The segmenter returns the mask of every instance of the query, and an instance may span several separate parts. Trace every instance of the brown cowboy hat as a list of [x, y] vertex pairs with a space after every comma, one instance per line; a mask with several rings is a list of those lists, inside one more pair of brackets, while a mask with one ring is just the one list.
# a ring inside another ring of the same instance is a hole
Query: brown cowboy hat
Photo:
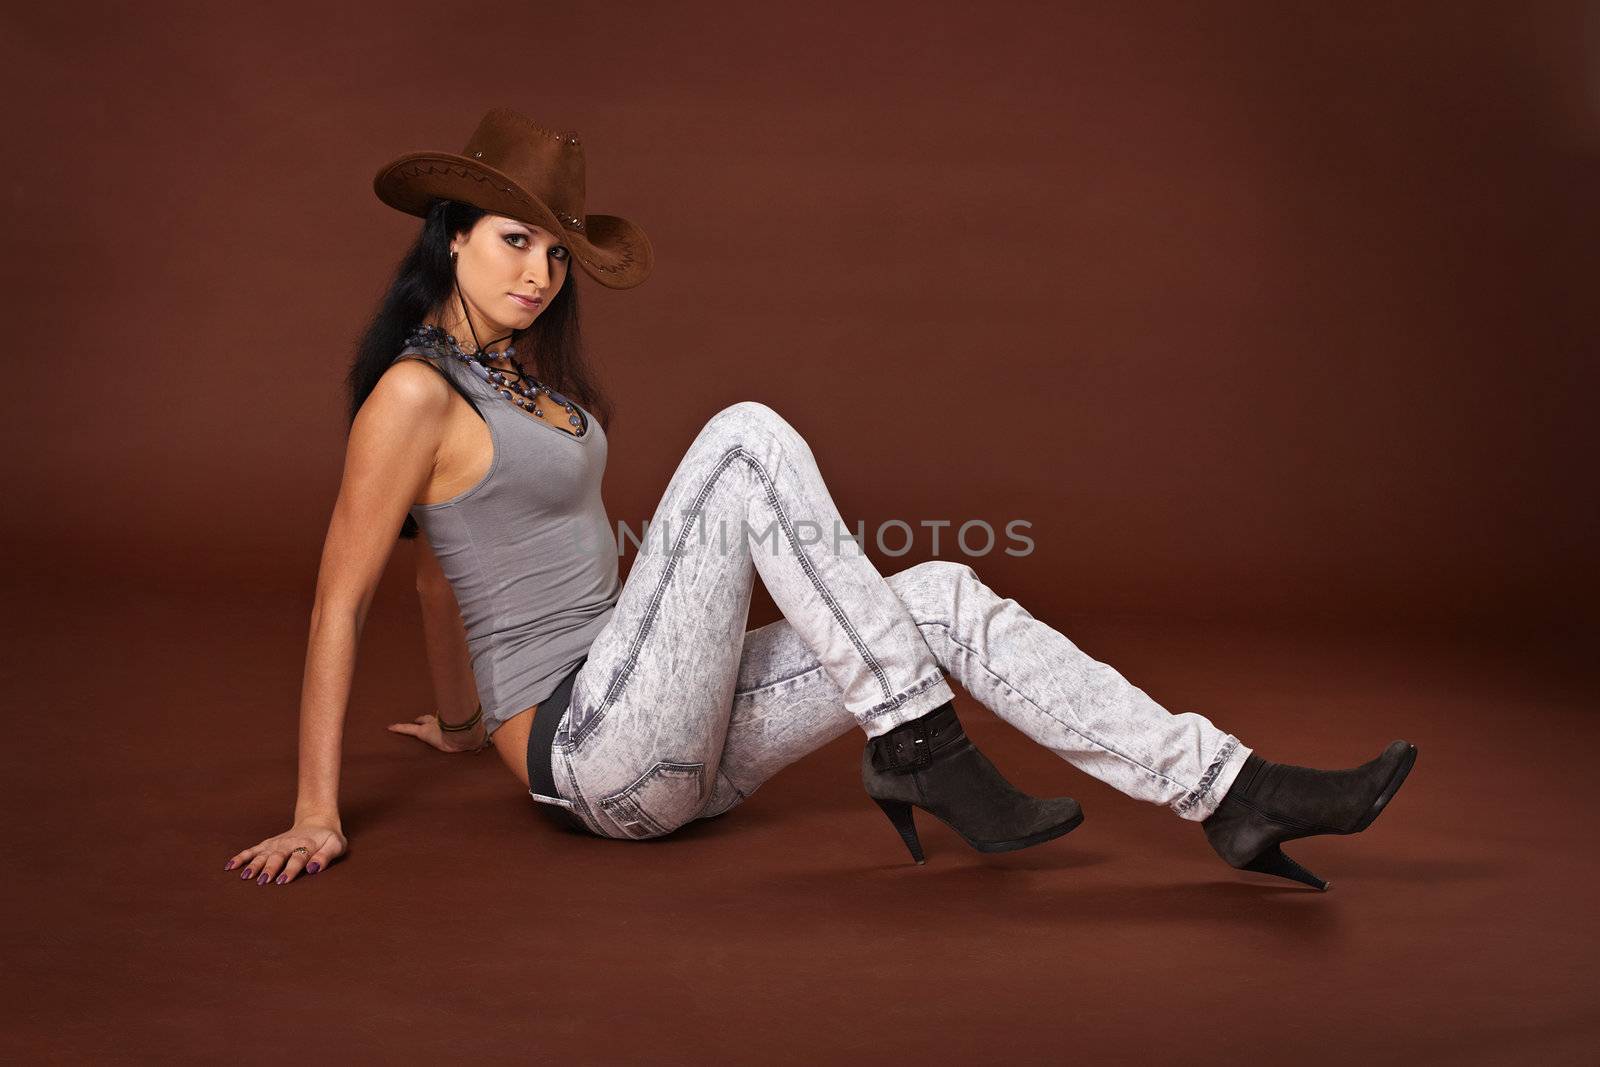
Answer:
[[381, 167], [374, 180], [374, 191], [385, 204], [412, 215], [425, 217], [434, 199], [450, 199], [545, 228], [562, 239], [585, 272], [606, 287], [626, 290], [643, 282], [653, 267], [652, 247], [641, 228], [616, 215], [584, 214], [585, 166], [583, 151], [576, 133], [557, 133], [542, 127], [510, 108], [496, 107], [486, 113], [461, 154], [431, 151], [411, 152]]

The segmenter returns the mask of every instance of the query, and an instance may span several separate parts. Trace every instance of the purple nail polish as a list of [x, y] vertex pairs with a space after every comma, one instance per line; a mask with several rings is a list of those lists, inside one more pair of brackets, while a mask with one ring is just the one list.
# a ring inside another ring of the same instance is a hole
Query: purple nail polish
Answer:
[[275, 881], [278, 885], [284, 884], [287, 880], [287, 871], [278, 877]]
[[253, 873], [252, 869], [247, 866], [241, 876], [242, 880], [247, 880], [251, 878]]
[[308, 873], [313, 874], [317, 873], [320, 869], [320, 863], [316, 861], [313, 861], [308, 864], [306, 869]]
[[235, 861], [229, 860], [223, 870], [228, 871], [233, 869], [235, 865]]
[[269, 875], [267, 872], [263, 872], [257, 880], [257, 885], [265, 885], [269, 879]]

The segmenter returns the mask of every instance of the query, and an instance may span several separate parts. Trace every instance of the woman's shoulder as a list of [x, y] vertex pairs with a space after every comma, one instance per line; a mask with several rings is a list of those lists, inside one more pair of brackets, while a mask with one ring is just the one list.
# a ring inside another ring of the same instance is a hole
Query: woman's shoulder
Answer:
[[383, 393], [388, 407], [406, 414], [420, 414], [445, 410], [451, 393], [459, 391], [450, 364], [450, 357], [432, 344], [426, 344], [427, 339], [414, 331], [403, 342], [373, 389], [373, 398]]
[[397, 399], [407, 406], [420, 404], [428, 408], [449, 407], [451, 394], [459, 396], [481, 413], [476, 399], [483, 391], [471, 374], [464, 373], [458, 360], [434, 346], [410, 339], [395, 355], [379, 380], [379, 389], [392, 380], [394, 390], [405, 394]]
[[447, 409], [450, 396], [454, 391], [446, 364], [437, 354], [408, 348], [395, 355], [373, 389], [371, 399], [379, 400], [385, 409], [410, 416], [422, 416], [431, 413], [441, 413]]
[[432, 383], [443, 388], [451, 376], [448, 363], [442, 354], [413, 346], [407, 346], [392, 358], [380, 381], [392, 378], [404, 381], [412, 379]]
[[394, 356], [391, 361], [388, 370], [392, 370], [404, 364], [422, 364], [444, 373], [448, 365], [442, 354], [430, 350], [412, 346], [408, 346]]

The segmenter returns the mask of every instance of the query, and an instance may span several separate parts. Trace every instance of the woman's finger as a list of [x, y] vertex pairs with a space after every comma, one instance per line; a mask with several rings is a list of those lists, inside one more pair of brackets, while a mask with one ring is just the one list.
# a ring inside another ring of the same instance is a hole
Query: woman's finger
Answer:
[[268, 852], [254, 880], [258, 886], [263, 886], [269, 883], [277, 874], [283, 863], [284, 855], [281, 851]]
[[260, 872], [260, 865], [257, 861], [262, 855], [263, 845], [259, 844], [240, 853], [244, 867], [240, 877], [245, 880], [250, 880], [256, 877]]
[[315, 874], [326, 868], [336, 859], [336, 851], [337, 839], [331, 837], [311, 858], [306, 867], [307, 874]]
[[308, 851], [291, 851], [288, 855], [283, 871], [273, 880], [275, 885], [283, 885], [293, 880], [302, 870]]
[[416, 717], [413, 722], [420, 725], [426, 725], [433, 716], [425, 713]]

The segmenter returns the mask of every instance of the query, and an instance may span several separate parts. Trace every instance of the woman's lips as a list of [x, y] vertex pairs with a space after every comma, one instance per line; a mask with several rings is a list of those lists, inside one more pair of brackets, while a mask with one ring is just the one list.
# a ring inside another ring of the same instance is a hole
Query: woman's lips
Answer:
[[521, 296], [517, 294], [507, 294], [525, 307], [530, 308], [539, 308], [542, 304], [542, 300], [537, 298], [529, 298]]

